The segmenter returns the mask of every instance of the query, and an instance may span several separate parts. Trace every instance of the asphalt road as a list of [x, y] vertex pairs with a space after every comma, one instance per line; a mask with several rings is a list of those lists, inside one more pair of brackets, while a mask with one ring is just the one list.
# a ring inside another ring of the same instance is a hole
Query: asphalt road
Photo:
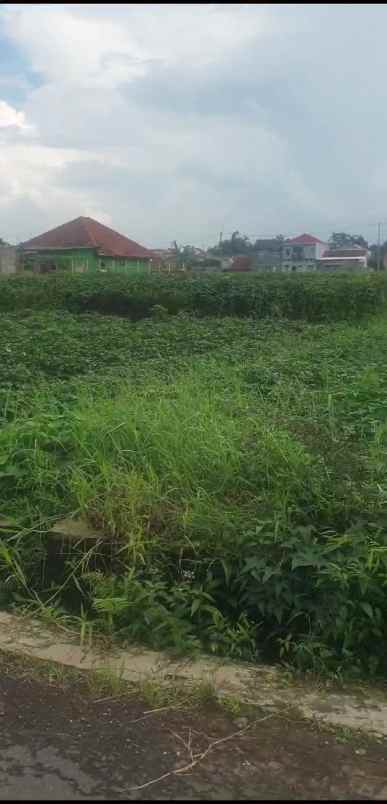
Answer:
[[[257, 711], [256, 723], [236, 721], [213, 706], [206, 711], [182, 711], [171, 709], [149, 712], [150, 706], [134, 698], [97, 699], [76, 686], [52, 684], [45, 678], [37, 678], [0, 656], [0, 800], [114, 800], [118, 799], [191, 800], [266, 800], [387, 799], [387, 745], [353, 738], [341, 742], [333, 735], [291, 718], [266, 717]], [[174, 772], [191, 763], [191, 769], [183, 773]]]

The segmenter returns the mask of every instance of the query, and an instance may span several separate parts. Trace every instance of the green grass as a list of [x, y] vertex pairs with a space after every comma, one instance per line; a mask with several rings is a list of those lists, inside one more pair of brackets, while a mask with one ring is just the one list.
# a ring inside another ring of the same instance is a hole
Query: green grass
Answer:
[[[234, 658], [271, 658], [317, 672], [385, 675], [387, 654], [387, 539], [386, 534], [387, 470], [387, 329], [384, 315], [358, 323], [340, 322], [327, 324], [231, 317], [174, 317], [133, 322], [115, 317], [35, 310], [1, 315], [0, 350], [4, 360], [0, 366], [0, 514], [15, 518], [20, 529], [0, 540], [0, 596], [4, 606], [33, 602], [52, 616], [76, 617], [83, 628], [181, 653], [202, 649]], [[86, 555], [79, 544], [62, 556], [54, 553], [48, 533], [52, 520], [71, 513], [81, 514], [104, 533], [104, 543]]]

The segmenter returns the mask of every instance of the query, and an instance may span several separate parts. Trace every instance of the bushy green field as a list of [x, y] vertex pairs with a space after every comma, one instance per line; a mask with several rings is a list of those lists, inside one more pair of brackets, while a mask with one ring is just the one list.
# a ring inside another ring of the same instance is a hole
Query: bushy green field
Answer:
[[[387, 322], [384, 314], [358, 322], [314, 323], [231, 316], [158, 316], [135, 322], [115, 316], [69, 312], [46, 296], [44, 310], [30, 300], [30, 310], [6, 311], [0, 317], [0, 514], [14, 518], [19, 528], [0, 538], [0, 593], [3, 605], [31, 604], [46, 616], [71, 617], [82, 625], [128, 639], [184, 652], [200, 648], [236, 658], [279, 658], [306, 670], [386, 675], [387, 647]], [[100, 545], [74, 546], [62, 556], [55, 552], [48, 532], [54, 519], [79, 513], [104, 534]]]
[[180, 312], [203, 316], [252, 316], [256, 318], [275, 318], [300, 319], [312, 321], [355, 320], [381, 309], [385, 302], [386, 280], [383, 274], [374, 274], [353, 276], [340, 274], [327, 276], [319, 275], [211, 275], [195, 277], [175, 277], [110, 275], [62, 275], [52, 277], [15, 277], [0, 284], [0, 310], [8, 312], [29, 309], [60, 309], [75, 313], [86, 311], [126, 316], [136, 320], [152, 315], [155, 307], [161, 307], [166, 313], [174, 315]]

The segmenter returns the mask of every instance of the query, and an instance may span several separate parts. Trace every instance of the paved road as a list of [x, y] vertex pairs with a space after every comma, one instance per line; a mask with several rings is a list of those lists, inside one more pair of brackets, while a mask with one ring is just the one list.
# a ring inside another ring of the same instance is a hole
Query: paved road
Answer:
[[[0, 657], [0, 800], [78, 800], [99, 799], [212, 800], [355, 799], [387, 799], [387, 746], [354, 741], [339, 743], [336, 738], [297, 721], [274, 718], [262, 721], [238, 736], [231, 736], [241, 727], [217, 709], [200, 712], [163, 711], [144, 714], [150, 707], [135, 699], [95, 700], [76, 686], [53, 686], [47, 680], [34, 677]], [[185, 765], [207, 750], [211, 743], [212, 748], [191, 771], [183, 774], [171, 774], [162, 780], [141, 789], [133, 789]]]

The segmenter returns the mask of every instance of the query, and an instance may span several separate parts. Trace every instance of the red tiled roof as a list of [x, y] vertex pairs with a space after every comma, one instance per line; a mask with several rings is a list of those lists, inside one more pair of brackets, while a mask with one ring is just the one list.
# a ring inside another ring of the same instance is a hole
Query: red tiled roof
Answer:
[[320, 244], [325, 245], [325, 243], [319, 239], [315, 237], [308, 234], [302, 234], [302, 235], [292, 238], [287, 239], [285, 242], [290, 244], [299, 245], [309, 245]]
[[133, 258], [152, 258], [152, 252], [108, 227], [89, 217], [80, 217], [74, 220], [61, 225], [43, 234], [29, 240], [21, 244], [24, 249], [37, 249], [96, 248], [101, 255], [106, 256]]

